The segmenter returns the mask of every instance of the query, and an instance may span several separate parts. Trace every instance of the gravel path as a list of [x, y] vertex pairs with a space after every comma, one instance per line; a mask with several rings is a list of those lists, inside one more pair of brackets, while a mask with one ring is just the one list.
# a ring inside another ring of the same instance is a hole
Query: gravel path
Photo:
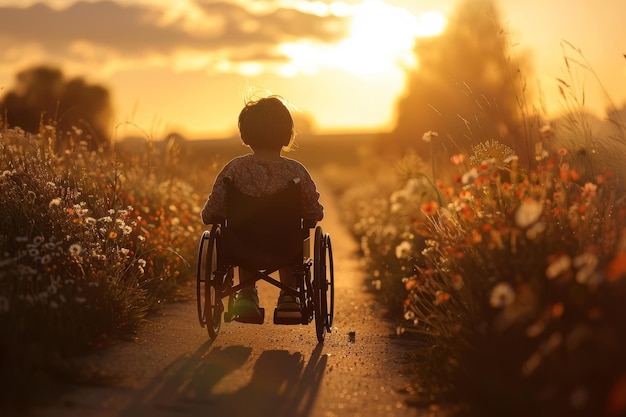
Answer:
[[393, 325], [383, 320], [384, 311], [363, 285], [364, 273], [359, 263], [354, 242], [339, 221], [337, 211], [330, 201], [324, 201], [327, 218], [320, 225], [331, 235], [335, 262], [335, 326], [322, 346], [317, 343], [314, 325], [277, 326], [271, 322], [278, 290], [265, 282], [259, 283], [261, 303], [267, 310], [264, 325], [239, 324], [235, 322], [224, 324], [216, 340], [211, 343], [206, 332], [197, 322], [195, 300], [169, 305], [156, 317], [152, 317], [133, 342], [120, 342], [104, 352], [87, 358], [82, 366], [100, 374], [107, 383], [98, 385], [72, 387], [51, 404], [32, 409], [32, 417], [168, 417], [173, 416], [254, 417], [411, 417], [429, 414], [407, 406], [409, 380], [402, 372], [405, 361], [401, 341], [393, 338]]

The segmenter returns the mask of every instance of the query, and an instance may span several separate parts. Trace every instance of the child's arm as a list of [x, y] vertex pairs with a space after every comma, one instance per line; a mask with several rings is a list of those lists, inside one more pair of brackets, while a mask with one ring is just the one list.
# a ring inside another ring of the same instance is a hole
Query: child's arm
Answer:
[[316, 186], [310, 175], [306, 175], [302, 182], [302, 216], [306, 223], [309, 222], [313, 224], [323, 219], [324, 215], [324, 210], [322, 205], [320, 204], [319, 199], [320, 195], [316, 188]]
[[226, 215], [226, 185], [224, 179], [224, 172], [222, 171], [217, 177], [213, 186], [213, 188], [202, 210], [201, 215], [203, 223], [208, 225], [213, 223], [222, 221]]

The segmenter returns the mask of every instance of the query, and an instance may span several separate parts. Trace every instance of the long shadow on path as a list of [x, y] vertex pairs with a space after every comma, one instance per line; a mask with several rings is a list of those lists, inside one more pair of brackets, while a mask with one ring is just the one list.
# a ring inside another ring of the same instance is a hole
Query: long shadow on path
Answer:
[[253, 348], [241, 346], [214, 347], [207, 353], [212, 344], [208, 341], [192, 355], [179, 358], [162, 374], [156, 377], [151, 384], [141, 391], [121, 415], [126, 417], [151, 416], [178, 414], [197, 416], [214, 416], [303, 417], [309, 416], [314, 406], [326, 365], [327, 355], [321, 355], [322, 346], [318, 345], [307, 362], [301, 353], [293, 353], [283, 350], [272, 350], [262, 352], [254, 364], [250, 380], [232, 391], [222, 387], [221, 392], [216, 392], [216, 386], [230, 374], [239, 370], [249, 359]]

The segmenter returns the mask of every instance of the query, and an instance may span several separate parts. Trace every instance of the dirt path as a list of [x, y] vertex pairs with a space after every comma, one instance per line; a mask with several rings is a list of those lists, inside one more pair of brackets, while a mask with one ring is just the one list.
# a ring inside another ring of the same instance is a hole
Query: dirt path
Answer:
[[[34, 409], [33, 417], [167, 417], [171, 416], [254, 417], [409, 417], [421, 415], [420, 411], [406, 406], [408, 379], [401, 372], [404, 362], [402, 348], [390, 336], [393, 332], [392, 324], [382, 321], [383, 311], [363, 286], [363, 273], [356, 256], [355, 244], [339, 221], [337, 211], [326, 198], [326, 218], [322, 224], [324, 231], [331, 234], [335, 264], [335, 316], [333, 332], [327, 335], [324, 345], [318, 345], [314, 325], [278, 326], [270, 322], [278, 291], [275, 287], [263, 282], [259, 284], [261, 303], [267, 310], [264, 325], [239, 324], [235, 322], [224, 324], [216, 340], [211, 343], [205, 330], [198, 325], [195, 301], [170, 305], [140, 331], [136, 342], [122, 342], [103, 353], [89, 358], [83, 366], [97, 370], [111, 379], [107, 386], [84, 386], [72, 388], [51, 405]], [[348, 332], [355, 332], [355, 340], [350, 340]]]

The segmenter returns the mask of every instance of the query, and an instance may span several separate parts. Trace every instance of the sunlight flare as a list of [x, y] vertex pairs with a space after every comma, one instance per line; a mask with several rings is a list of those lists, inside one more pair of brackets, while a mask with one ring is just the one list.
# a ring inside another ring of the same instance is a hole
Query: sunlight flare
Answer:
[[[280, 45], [280, 51], [290, 58], [291, 62], [285, 66], [281, 72], [292, 76], [298, 73], [312, 74], [323, 67], [341, 68], [359, 76], [377, 75], [397, 71], [402, 68], [413, 68], [416, 64], [414, 46], [417, 38], [438, 35], [445, 29], [446, 18], [440, 11], [432, 10], [417, 16], [404, 8], [393, 6], [380, 0], [368, 0], [351, 7], [349, 14], [344, 3], [341, 15], [352, 15], [352, 24], [349, 36], [333, 46], [315, 44], [308, 42], [299, 42]], [[337, 3], [332, 3], [325, 11], [337, 11], [338, 7], [331, 7]]]

